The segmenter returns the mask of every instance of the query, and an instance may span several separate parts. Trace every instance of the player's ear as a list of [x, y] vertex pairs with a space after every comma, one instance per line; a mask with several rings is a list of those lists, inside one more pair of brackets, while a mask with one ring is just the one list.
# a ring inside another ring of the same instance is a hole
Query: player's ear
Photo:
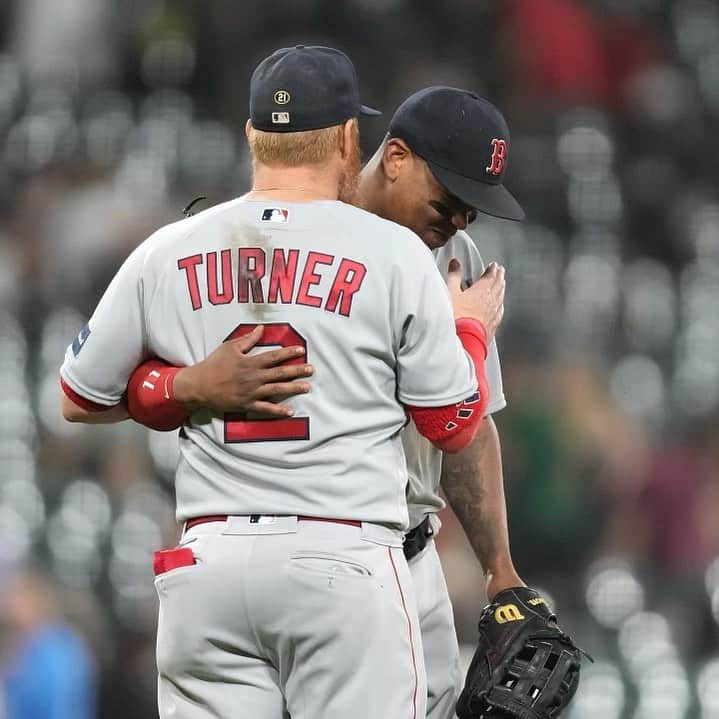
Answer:
[[399, 138], [388, 138], [385, 144], [381, 160], [382, 167], [384, 175], [389, 181], [393, 182], [398, 178], [403, 166], [411, 159], [412, 155], [411, 151], [405, 142]]
[[343, 123], [340, 139], [340, 151], [343, 158], [345, 160], [348, 156], [357, 152], [357, 147], [359, 140], [357, 121], [354, 117]]
[[247, 138], [249, 139], [251, 128], [252, 130], [252, 124], [251, 119], [248, 118], [246, 122], [245, 129], [245, 133]]

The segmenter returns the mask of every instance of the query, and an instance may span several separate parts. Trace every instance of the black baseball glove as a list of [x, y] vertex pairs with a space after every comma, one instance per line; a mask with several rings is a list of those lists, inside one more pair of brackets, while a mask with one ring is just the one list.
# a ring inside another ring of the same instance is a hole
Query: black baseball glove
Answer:
[[459, 698], [456, 711], [459, 719], [552, 719], [559, 716], [577, 690], [582, 655], [592, 658], [582, 650], [558, 627], [555, 616], [543, 598], [535, 590], [525, 587], [502, 590], [483, 611], [479, 623], [479, 644], [468, 670], [464, 688]]

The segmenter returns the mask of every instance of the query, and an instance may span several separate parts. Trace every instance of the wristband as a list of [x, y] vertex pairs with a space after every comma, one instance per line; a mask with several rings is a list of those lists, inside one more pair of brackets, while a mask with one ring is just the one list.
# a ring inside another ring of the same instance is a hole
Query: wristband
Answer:
[[181, 368], [169, 365], [159, 360], [151, 360], [141, 365], [133, 372], [128, 383], [126, 397], [128, 412], [131, 418], [144, 426], [161, 431], [177, 429], [189, 416], [188, 410], [174, 398], [173, 385], [175, 376]]

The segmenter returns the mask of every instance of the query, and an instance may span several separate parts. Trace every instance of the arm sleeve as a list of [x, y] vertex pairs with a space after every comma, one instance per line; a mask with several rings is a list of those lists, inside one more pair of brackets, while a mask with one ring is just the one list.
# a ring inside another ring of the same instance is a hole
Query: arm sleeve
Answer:
[[407, 257], [407, 261], [397, 268], [391, 299], [394, 325], [396, 334], [397, 390], [399, 401], [406, 406], [421, 407], [439, 407], [459, 402], [476, 392], [477, 384], [474, 365], [457, 336], [448, 289], [439, 272], [429, 251], [423, 246], [417, 246], [416, 251]]
[[485, 411], [485, 415], [490, 415], [503, 409], [507, 404], [503, 389], [503, 384], [500, 361], [496, 341], [494, 337], [488, 347], [488, 353], [484, 365], [488, 388], [488, 401]]
[[467, 446], [474, 438], [484, 415], [488, 397], [487, 383], [484, 374], [484, 361], [487, 355], [486, 331], [478, 321], [467, 319], [459, 319], [456, 324], [457, 334], [477, 369], [477, 391], [461, 402], [451, 405], [433, 408], [407, 407], [408, 411], [419, 433], [433, 443], [438, 449], [448, 452], [457, 452]]
[[145, 262], [145, 246], [141, 245], [127, 259], [118, 271], [105, 292], [90, 320], [67, 349], [60, 373], [63, 386], [69, 388], [68, 397], [78, 396], [98, 408], [111, 408], [121, 402], [129, 378], [133, 370], [145, 360], [147, 340], [145, 317], [145, 280], [143, 273]]

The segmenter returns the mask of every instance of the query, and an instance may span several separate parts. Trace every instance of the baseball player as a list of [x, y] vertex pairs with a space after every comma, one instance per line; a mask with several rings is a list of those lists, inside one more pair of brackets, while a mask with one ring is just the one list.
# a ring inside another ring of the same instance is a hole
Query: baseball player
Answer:
[[[522, 718], [555, 716], [568, 704], [578, 684], [582, 652], [557, 625], [555, 616], [539, 593], [526, 587], [514, 568], [509, 547], [499, 439], [490, 415], [505, 406], [496, 345], [491, 343], [485, 365], [490, 391], [485, 419], [474, 442], [458, 454], [442, 453], [422, 436], [412, 423], [402, 432], [410, 479], [408, 490], [411, 531], [406, 535], [404, 548], [414, 582], [424, 650], [428, 684], [428, 718], [448, 719], [457, 713], [462, 719], [501, 716]], [[504, 219], [523, 220], [524, 212], [502, 183], [509, 152], [509, 130], [499, 110], [472, 92], [446, 87], [431, 87], [415, 93], [398, 108], [390, 123], [387, 137], [361, 174], [359, 201], [365, 208], [414, 230], [434, 253], [439, 270], [445, 276], [452, 273], [451, 263], [459, 258], [468, 284], [484, 272], [481, 257], [464, 229], [479, 211]], [[438, 492], [440, 485], [459, 519], [486, 573], [486, 590], [490, 603], [480, 618], [478, 646], [461, 695], [462, 680], [450, 601], [433, 538], [440, 524], [436, 512], [444, 506]]]
[[[185, 523], [181, 546], [155, 554], [156, 585], [160, 599], [158, 634], [159, 705], [161, 717], [283, 717], [287, 711], [294, 719], [425, 716], [426, 686], [415, 599], [401, 542], [409, 524], [405, 493], [408, 473], [399, 435], [409, 413], [419, 432], [445, 451], [458, 451], [473, 440], [489, 399], [482, 362], [502, 314], [504, 272], [497, 265], [464, 292], [456, 268], [451, 274], [449, 296], [431, 256], [410, 231], [342, 202], [353, 191], [360, 163], [356, 116], [375, 112], [359, 104], [355, 71], [346, 55], [329, 48], [299, 46], [278, 51], [259, 64], [252, 77], [248, 137], [253, 157], [253, 185], [251, 193], [159, 230], [132, 253], [115, 276], [86, 327], [68, 349], [61, 371], [64, 416], [87, 422], [95, 411], [118, 417], [131, 372], [149, 356], [161, 357], [176, 365], [195, 365], [223, 343], [245, 336], [259, 346], [298, 346], [317, 372], [310, 392], [290, 399], [291, 416], [269, 419], [250, 413], [195, 412], [182, 428], [176, 484], [178, 519]], [[138, 389], [138, 412], [152, 413], [156, 403], [171, 402], [177, 367], [156, 367]]]
[[[517, 221], [524, 219], [524, 211], [502, 184], [509, 155], [509, 129], [500, 111], [486, 100], [469, 91], [445, 87], [430, 87], [413, 94], [398, 108], [390, 122], [387, 137], [363, 170], [360, 188], [362, 206], [414, 230], [432, 251], [441, 274], [446, 278], [452, 258], [460, 260], [466, 284], [482, 275], [484, 265], [475, 244], [464, 231], [479, 211], [500, 218]], [[408, 463], [410, 530], [405, 540], [405, 554], [409, 562], [417, 596], [428, 683], [428, 719], [448, 719], [453, 716], [462, 681], [458, 647], [450, 600], [433, 538], [441, 525], [436, 513], [445, 506], [439, 494], [440, 485], [457, 516], [486, 574], [486, 593], [490, 599], [504, 589], [525, 585], [514, 568], [509, 547], [499, 439], [491, 414], [506, 406], [496, 343], [492, 341], [485, 364], [490, 396], [484, 420], [473, 443], [458, 454], [443, 454], [419, 434], [413, 424], [407, 425], [402, 436]]]
[[[415, 93], [401, 105], [390, 122], [388, 135], [361, 173], [357, 202], [370, 211], [412, 229], [434, 253], [436, 264], [446, 279], [452, 258], [460, 261], [466, 284], [477, 280], [485, 270], [475, 244], [463, 230], [479, 211], [517, 221], [525, 215], [502, 184], [508, 156], [509, 132], [501, 113], [490, 103], [470, 92], [449, 87], [431, 87]], [[487, 593], [490, 599], [504, 589], [525, 585], [513, 567], [509, 547], [498, 435], [490, 415], [505, 406], [497, 347], [492, 341], [484, 366], [490, 391], [486, 414], [475, 441], [460, 453], [445, 456], [410, 423], [401, 433], [409, 471], [408, 499], [411, 531], [405, 536], [404, 550], [412, 573], [417, 598], [428, 685], [428, 718], [443, 719], [452, 716], [461, 684], [458, 647], [449, 597], [433, 539], [440, 526], [436, 513], [445, 506], [439, 494], [440, 483], [473, 546], [487, 577]], [[224, 381], [223, 374], [206, 372], [201, 364], [178, 373], [175, 386], [185, 401], [192, 399], [221, 410], [233, 409], [231, 404], [218, 404], [216, 384]], [[150, 362], [133, 376], [129, 397], [133, 402], [147, 375], [157, 366]], [[156, 412], [144, 422], [157, 429], [175, 428], [187, 413], [163, 426]]]

